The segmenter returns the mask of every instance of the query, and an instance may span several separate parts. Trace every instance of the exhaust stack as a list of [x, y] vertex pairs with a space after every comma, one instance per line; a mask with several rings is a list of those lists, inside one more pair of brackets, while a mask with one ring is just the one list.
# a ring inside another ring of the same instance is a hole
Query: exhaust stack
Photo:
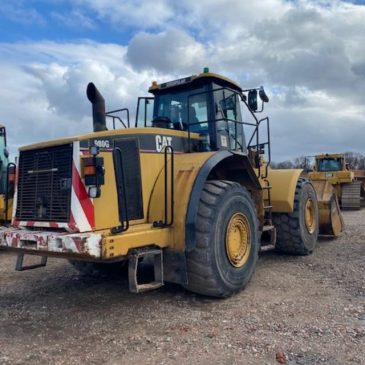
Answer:
[[93, 112], [93, 128], [94, 132], [103, 131], [107, 130], [106, 124], [105, 109], [105, 101], [103, 97], [94, 84], [90, 82], [87, 87], [87, 96], [89, 100], [92, 104]]

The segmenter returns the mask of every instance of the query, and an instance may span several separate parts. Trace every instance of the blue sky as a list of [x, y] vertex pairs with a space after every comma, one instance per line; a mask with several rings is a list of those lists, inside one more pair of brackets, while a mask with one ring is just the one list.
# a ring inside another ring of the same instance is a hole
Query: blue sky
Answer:
[[79, 10], [79, 8], [72, 5], [72, 1], [34, 1], [15, 1], [3, 6], [0, 10], [0, 28], [7, 31], [2, 32], [0, 37], [1, 41], [12, 42], [34, 40], [44, 40], [46, 39], [61, 42], [79, 39], [92, 39], [99, 42], [114, 42], [122, 44], [127, 44], [134, 31], [133, 27], [123, 26], [119, 29], [98, 16], [90, 9]]
[[233, 0], [182, 0], [178, 2], [169, 0], [72, 0], [13, 0], [0, 6], [0, 60], [2, 87], [0, 91], [0, 122], [7, 126], [11, 152], [15, 154], [18, 146], [44, 140], [91, 131], [90, 106], [84, 95], [88, 81], [94, 81], [105, 96], [108, 110], [128, 106], [133, 114], [137, 96], [145, 95], [152, 80], [165, 81], [199, 72], [207, 65], [212, 71], [228, 75], [246, 88], [264, 84], [272, 99], [266, 109], [271, 118], [273, 153], [275, 161], [300, 155], [351, 150], [365, 154], [365, 146], [361, 132], [365, 127], [365, 107], [363, 101], [365, 90], [365, 1], [263, 0], [256, 2]]

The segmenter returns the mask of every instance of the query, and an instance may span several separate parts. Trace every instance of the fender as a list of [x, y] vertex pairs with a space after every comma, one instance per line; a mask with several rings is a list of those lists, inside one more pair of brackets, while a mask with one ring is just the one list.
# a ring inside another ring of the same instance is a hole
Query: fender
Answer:
[[299, 178], [303, 171], [302, 169], [274, 169], [268, 168], [268, 180], [272, 188], [270, 193], [271, 197], [272, 213], [289, 213], [293, 212], [294, 206], [294, 202], [296, 186]]
[[251, 190], [260, 190], [261, 186], [253, 168], [246, 154], [224, 150], [222, 150], [210, 157], [202, 166], [195, 180], [190, 196], [185, 223], [185, 250], [190, 251], [195, 248], [195, 224], [197, 217], [200, 197], [202, 193], [205, 182], [209, 179], [223, 179], [237, 182]]

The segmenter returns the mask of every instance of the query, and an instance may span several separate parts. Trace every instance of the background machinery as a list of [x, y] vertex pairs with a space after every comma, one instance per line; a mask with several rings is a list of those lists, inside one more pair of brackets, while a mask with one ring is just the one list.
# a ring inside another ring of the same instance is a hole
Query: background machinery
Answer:
[[[80, 270], [119, 266], [128, 261], [129, 290], [136, 292], [159, 287], [164, 281], [177, 283], [194, 292], [217, 297], [226, 297], [244, 288], [254, 271], [260, 247], [272, 247], [281, 252], [299, 255], [310, 254], [316, 245], [319, 227], [317, 198], [312, 184], [300, 176], [303, 170], [274, 170], [270, 168], [270, 134], [268, 117], [257, 118], [268, 98], [262, 88], [245, 90], [228, 78], [212, 73], [206, 69], [201, 74], [159, 84], [154, 81], [149, 90], [152, 96], [138, 98], [135, 128], [129, 128], [129, 113], [126, 109], [105, 113], [104, 99], [92, 83], [87, 86], [87, 95], [93, 106], [94, 133], [21, 147], [20, 153], [12, 228], [1, 230], [0, 235], [0, 246], [17, 254], [17, 270], [27, 269], [23, 264], [23, 255], [30, 253], [42, 256], [41, 266], [45, 266], [47, 255], [67, 258]], [[147, 257], [153, 260], [154, 266], [154, 277], [152, 282], [140, 282], [138, 275], [141, 260]], [[106, 116], [122, 122], [126, 128], [107, 130]], [[246, 141], [247, 127], [252, 131]], [[124, 121], [120, 116], [125, 113]]]
[[15, 164], [9, 162], [9, 155], [7, 147], [6, 130], [4, 125], [0, 124], [0, 225], [4, 225], [10, 222], [12, 213], [13, 203], [13, 199], [15, 179]]
[[356, 178], [355, 175], [355, 171], [351, 170], [349, 166], [346, 162], [344, 154], [323, 154], [315, 156], [315, 161], [314, 170], [307, 175], [314, 185], [321, 182], [328, 181], [333, 186], [335, 190], [342, 209], [360, 209], [361, 204], [361, 200], [364, 195], [364, 186], [365, 176], [364, 171], [356, 171]]

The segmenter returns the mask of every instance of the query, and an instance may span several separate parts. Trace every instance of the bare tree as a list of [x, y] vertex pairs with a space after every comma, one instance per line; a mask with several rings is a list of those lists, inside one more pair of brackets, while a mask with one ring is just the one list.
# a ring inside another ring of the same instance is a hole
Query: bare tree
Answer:
[[[308, 170], [312, 168], [314, 155], [308, 157], [304, 156], [300, 156], [291, 160], [287, 160], [279, 162], [272, 162], [271, 167], [275, 169], [289, 169], [296, 168]], [[347, 163], [349, 163], [351, 169], [361, 170], [365, 170], [365, 156], [356, 152], [348, 151], [344, 153], [345, 157]]]

